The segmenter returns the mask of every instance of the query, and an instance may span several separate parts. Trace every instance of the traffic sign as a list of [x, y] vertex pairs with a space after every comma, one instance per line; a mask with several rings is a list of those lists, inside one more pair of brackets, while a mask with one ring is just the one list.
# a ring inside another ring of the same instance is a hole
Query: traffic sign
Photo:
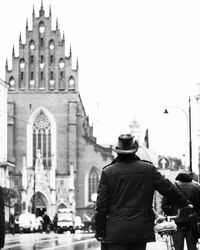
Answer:
[[168, 169], [169, 168], [171, 164], [170, 165], [170, 160], [166, 157], [163, 156], [159, 158], [161, 159], [158, 160], [158, 164], [159, 168], [164, 169]]

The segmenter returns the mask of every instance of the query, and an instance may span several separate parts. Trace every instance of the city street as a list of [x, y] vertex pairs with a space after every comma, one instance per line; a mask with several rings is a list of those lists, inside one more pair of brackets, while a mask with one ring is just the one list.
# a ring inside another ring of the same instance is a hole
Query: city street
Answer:
[[[4, 249], [15, 250], [31, 250], [42, 249], [49, 250], [53, 249], [64, 250], [100, 250], [100, 244], [94, 238], [94, 234], [83, 234], [79, 233], [73, 234], [53, 234], [55, 233], [45, 234], [36, 233], [34, 234], [17, 234], [13, 235], [7, 234], [6, 236]], [[146, 250], [166, 250], [166, 245], [162, 241], [158, 241], [155, 243], [149, 243]]]

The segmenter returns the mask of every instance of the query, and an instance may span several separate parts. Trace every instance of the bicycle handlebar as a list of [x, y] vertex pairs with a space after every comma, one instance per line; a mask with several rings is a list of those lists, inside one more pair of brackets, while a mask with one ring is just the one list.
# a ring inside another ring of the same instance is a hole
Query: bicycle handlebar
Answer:
[[[157, 220], [162, 219], [160, 220], [165, 220], [170, 221], [179, 217], [180, 215], [181, 209], [184, 209], [182, 208], [177, 210], [177, 214], [172, 216], [167, 216], [169, 215], [165, 216], [162, 216], [158, 214], [154, 208], [152, 208], [154, 213], [157, 218]], [[183, 208], [188, 208], [192, 209], [194, 207], [192, 206], [194, 205], [190, 204], [187, 206]]]

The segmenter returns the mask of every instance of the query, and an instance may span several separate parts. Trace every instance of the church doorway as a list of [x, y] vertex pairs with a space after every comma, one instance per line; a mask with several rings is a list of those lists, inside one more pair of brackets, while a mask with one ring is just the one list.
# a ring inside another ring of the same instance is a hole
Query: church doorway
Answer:
[[47, 210], [48, 206], [46, 197], [40, 192], [38, 192], [34, 195], [33, 196], [31, 200], [31, 213], [35, 214], [37, 216], [42, 216]]

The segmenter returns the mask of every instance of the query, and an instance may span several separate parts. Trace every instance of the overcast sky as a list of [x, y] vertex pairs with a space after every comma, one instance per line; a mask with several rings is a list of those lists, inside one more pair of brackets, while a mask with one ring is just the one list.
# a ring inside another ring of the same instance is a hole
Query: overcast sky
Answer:
[[[65, 32], [66, 48], [66, 55], [68, 55], [70, 43], [72, 47], [73, 62], [75, 66], [77, 56], [79, 61], [79, 86], [81, 95], [86, 111], [90, 118], [90, 124], [94, 124], [94, 133], [99, 144], [115, 144], [119, 134], [129, 132], [129, 126], [134, 118], [140, 122], [143, 129], [149, 128], [150, 142], [158, 154], [178, 156], [188, 153], [188, 136], [187, 117], [181, 109], [188, 111], [188, 96], [191, 95], [192, 101], [192, 110], [196, 111], [196, 103], [193, 96], [197, 93], [196, 84], [200, 82], [200, 1], [187, 0], [137, 0], [43, 0], [46, 17], [49, 13], [49, 5], [51, 5], [53, 25], [54, 29], [57, 17], [61, 33]], [[7, 57], [10, 66], [13, 45], [18, 56], [19, 31], [22, 33], [22, 42], [25, 42], [25, 26], [27, 17], [30, 28], [32, 23], [32, 9], [34, 4], [36, 17], [38, 16], [41, 4], [41, 0], [6, 0], [1, 3], [0, 14], [0, 78], [5, 80], [5, 62]], [[177, 107], [169, 109], [169, 115], [163, 116], [164, 106]]]

